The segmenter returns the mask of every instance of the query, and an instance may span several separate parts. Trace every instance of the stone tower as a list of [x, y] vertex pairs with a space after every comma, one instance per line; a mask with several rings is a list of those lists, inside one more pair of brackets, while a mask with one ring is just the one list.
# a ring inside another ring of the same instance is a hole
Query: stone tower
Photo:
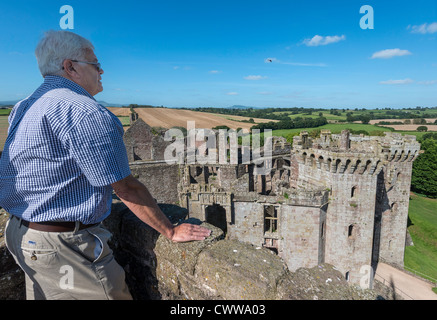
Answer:
[[329, 190], [329, 203], [326, 216], [325, 241], [325, 262], [335, 264], [351, 282], [358, 283], [363, 274], [359, 272], [363, 266], [375, 266], [379, 259], [399, 265], [403, 264], [408, 213], [409, 195], [412, 167], [412, 162], [419, 153], [420, 147], [414, 136], [403, 136], [390, 133], [383, 137], [351, 136], [348, 131], [344, 131], [339, 135], [331, 135], [325, 131], [320, 138], [309, 141], [307, 137], [298, 136], [294, 138], [293, 145], [295, 154], [294, 158], [298, 164], [295, 173], [291, 176], [296, 180], [291, 183], [299, 188], [309, 189], [322, 184]]

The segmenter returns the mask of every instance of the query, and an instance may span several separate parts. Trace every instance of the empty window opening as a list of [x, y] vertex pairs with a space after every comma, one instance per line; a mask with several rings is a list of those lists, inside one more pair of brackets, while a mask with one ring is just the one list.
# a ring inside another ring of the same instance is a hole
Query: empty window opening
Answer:
[[348, 236], [349, 238], [353, 236], [354, 232], [354, 225], [352, 224], [348, 226]]
[[325, 237], [325, 222], [322, 222], [321, 229], [321, 239], [324, 239]]
[[221, 229], [226, 235], [227, 229], [227, 224], [226, 209], [221, 206], [217, 204], [212, 205], [208, 206], [205, 209], [205, 221]]
[[355, 187], [352, 187], [351, 192], [351, 198], [352, 198], [356, 197], [357, 193], [357, 186], [353, 186]]
[[277, 232], [278, 228], [278, 222], [277, 207], [276, 207], [272, 205], [267, 205], [269, 206], [264, 206], [264, 232], [267, 233], [272, 233]]

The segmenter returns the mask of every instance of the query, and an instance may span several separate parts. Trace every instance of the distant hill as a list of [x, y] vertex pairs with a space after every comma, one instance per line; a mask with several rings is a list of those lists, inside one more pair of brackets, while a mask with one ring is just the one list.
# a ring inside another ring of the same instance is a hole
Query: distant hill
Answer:
[[15, 100], [13, 101], [0, 101], [0, 106], [7, 106], [12, 105], [12, 106], [16, 104], [16, 103], [21, 100]]
[[258, 107], [247, 106], [239, 105], [234, 105], [228, 108], [233, 109], [257, 109]]
[[120, 107], [124, 106], [122, 104], [108, 103], [104, 101], [96, 101], [100, 104], [105, 107]]

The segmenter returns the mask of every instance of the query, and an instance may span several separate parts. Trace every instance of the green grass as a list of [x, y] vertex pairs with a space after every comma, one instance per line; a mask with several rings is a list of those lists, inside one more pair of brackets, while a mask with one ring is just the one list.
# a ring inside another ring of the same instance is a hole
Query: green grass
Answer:
[[430, 199], [420, 195], [412, 194], [409, 207], [409, 223], [408, 230], [412, 238], [414, 245], [406, 247], [404, 259], [404, 264], [407, 270], [412, 269], [428, 276], [434, 279], [437, 279], [437, 199]]
[[130, 126], [130, 117], [128, 116], [118, 116], [118, 118], [121, 122], [123, 126]]
[[[305, 118], [316, 118], [319, 116], [319, 112], [321, 112], [322, 111], [316, 111], [312, 112], [312, 114], [301, 113], [295, 114], [290, 114], [290, 111], [286, 112], [276, 111], [278, 112], [273, 112], [273, 114], [288, 114], [291, 119], [294, 119], [298, 117]], [[331, 114], [328, 112], [322, 112], [323, 116], [324, 117], [329, 121], [330, 120], [345, 120], [346, 118], [345, 114], [340, 116]]]
[[419, 140], [424, 134], [432, 132], [432, 131], [425, 132], [411, 131], [393, 131], [399, 133], [400, 133], [404, 135], [412, 135], [416, 136], [417, 140]]
[[342, 124], [326, 124], [326, 125], [314, 128], [305, 128], [293, 129], [277, 130], [273, 130], [272, 134], [275, 136], [281, 136], [285, 137], [289, 134], [304, 131], [308, 131], [308, 132], [319, 129], [322, 130], [330, 130], [333, 134], [339, 133], [343, 130], [347, 129], [358, 130], [364, 130], [368, 132], [377, 131], [387, 131], [387, 132], [391, 131], [390, 129], [373, 125], [368, 124], [348, 123]]

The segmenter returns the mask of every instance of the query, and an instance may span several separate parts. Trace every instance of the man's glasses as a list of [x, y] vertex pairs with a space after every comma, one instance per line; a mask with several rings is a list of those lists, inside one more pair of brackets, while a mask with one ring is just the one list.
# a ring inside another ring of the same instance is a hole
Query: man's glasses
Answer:
[[77, 60], [70, 60], [73, 62], [83, 63], [93, 65], [95, 66], [98, 72], [99, 72], [103, 69], [101, 69], [101, 64], [97, 62], [80, 61]]

